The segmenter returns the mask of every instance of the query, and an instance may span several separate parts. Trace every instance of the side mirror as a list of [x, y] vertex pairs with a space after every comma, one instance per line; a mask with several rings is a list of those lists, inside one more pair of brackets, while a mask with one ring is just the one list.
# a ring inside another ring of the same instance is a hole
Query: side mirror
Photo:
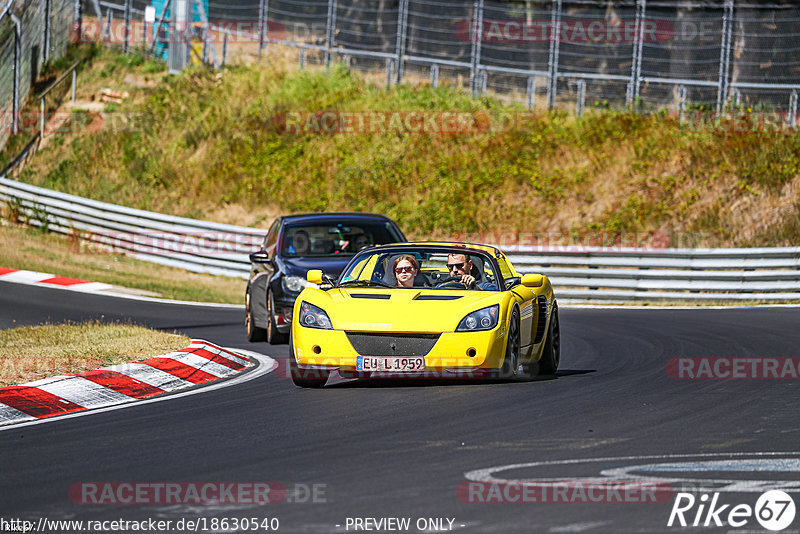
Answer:
[[316, 269], [312, 269], [307, 272], [307, 281], [314, 284], [321, 285], [323, 282], [323, 274], [322, 270]]
[[260, 250], [249, 254], [250, 261], [254, 263], [266, 263], [270, 261], [269, 254], [266, 250]]
[[523, 286], [531, 288], [540, 287], [543, 285], [544, 276], [540, 274], [525, 274], [522, 278], [521, 282]]

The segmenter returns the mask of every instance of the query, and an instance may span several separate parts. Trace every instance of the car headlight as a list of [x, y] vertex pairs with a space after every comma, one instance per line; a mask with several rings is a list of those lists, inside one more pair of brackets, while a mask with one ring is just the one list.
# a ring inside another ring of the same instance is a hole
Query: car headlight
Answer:
[[499, 309], [498, 304], [472, 312], [463, 318], [457, 327], [456, 332], [470, 332], [475, 331], [490, 330], [496, 327], [498, 323]]
[[311, 328], [326, 329], [333, 329], [332, 324], [327, 314], [320, 308], [304, 301], [301, 301], [300, 308], [299, 321], [300, 325]]
[[312, 285], [316, 287], [316, 284], [311, 284], [307, 279], [303, 277], [290, 275], [287, 275], [282, 278], [282, 283], [283, 287], [286, 292], [295, 293], [301, 292], [304, 288]]

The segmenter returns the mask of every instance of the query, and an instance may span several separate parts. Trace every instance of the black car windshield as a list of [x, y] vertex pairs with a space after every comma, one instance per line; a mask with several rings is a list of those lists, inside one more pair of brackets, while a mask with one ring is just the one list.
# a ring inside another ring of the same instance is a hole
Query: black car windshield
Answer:
[[463, 247], [429, 246], [415, 246], [406, 248], [394, 246], [389, 249], [378, 248], [363, 252], [354, 259], [344, 271], [338, 282], [338, 287], [354, 287], [383, 286], [401, 289], [406, 288], [416, 288], [492, 290], [499, 290], [493, 262], [486, 253], [475, 250], [467, 250]]
[[282, 255], [292, 257], [324, 257], [342, 255], [352, 255], [364, 248], [379, 244], [395, 243], [403, 240], [389, 222], [365, 222], [358, 221], [350, 223], [346, 222], [327, 224], [301, 225], [289, 225], [285, 228], [282, 249]]

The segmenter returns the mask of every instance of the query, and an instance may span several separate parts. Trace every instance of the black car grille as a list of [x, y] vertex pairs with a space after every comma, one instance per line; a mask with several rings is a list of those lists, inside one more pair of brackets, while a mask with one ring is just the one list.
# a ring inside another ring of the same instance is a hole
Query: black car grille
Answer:
[[346, 332], [348, 339], [358, 354], [366, 356], [424, 356], [433, 348], [441, 334], [392, 334], [360, 333]]

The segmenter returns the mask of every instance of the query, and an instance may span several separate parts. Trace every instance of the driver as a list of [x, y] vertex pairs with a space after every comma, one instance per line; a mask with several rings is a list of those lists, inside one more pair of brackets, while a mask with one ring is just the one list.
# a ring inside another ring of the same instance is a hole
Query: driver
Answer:
[[470, 274], [473, 266], [472, 260], [463, 254], [448, 254], [447, 267], [451, 278], [459, 278], [461, 282], [469, 289], [496, 290], [496, 286], [490, 282], [486, 282], [478, 283], [475, 277]]

